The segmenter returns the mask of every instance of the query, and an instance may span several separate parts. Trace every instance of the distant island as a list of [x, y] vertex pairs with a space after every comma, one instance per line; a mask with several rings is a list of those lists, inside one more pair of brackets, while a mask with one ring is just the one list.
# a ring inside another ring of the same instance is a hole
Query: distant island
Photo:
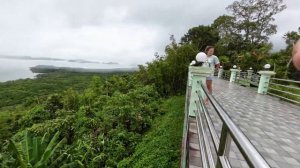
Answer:
[[101, 73], [118, 72], [133, 72], [138, 70], [138, 68], [123, 68], [105, 69], [92, 69], [82, 68], [64, 67], [59, 67], [48, 65], [36, 65], [38, 66], [30, 67], [30, 70], [34, 73], [43, 73], [60, 72], [82, 72], [97, 73]]

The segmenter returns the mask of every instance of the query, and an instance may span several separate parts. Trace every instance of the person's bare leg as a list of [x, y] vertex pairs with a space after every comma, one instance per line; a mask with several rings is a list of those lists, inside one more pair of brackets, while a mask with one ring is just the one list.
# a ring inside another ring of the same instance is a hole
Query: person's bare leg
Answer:
[[[212, 94], [212, 80], [206, 80], [206, 84], [209, 94]], [[208, 99], [206, 96], [205, 103], [206, 105], [208, 103]]]
[[206, 82], [207, 88], [209, 92], [209, 94], [212, 94], [212, 80], [207, 80]]

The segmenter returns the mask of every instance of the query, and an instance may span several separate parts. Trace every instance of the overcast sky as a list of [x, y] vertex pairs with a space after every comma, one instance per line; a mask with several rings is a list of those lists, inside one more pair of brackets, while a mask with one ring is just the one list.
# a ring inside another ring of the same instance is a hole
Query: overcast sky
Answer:
[[[169, 41], [169, 34], [174, 34], [178, 40], [189, 28], [200, 25], [209, 25], [219, 16], [227, 13], [225, 7], [232, 3], [234, 0], [211, 0], [207, 1], [193, 0], [101, 0], [0, 0], [0, 55], [64, 58], [69, 59], [82, 59], [100, 61], [106, 61], [118, 62], [129, 65], [140, 64], [150, 61], [154, 58], [153, 54], [157, 51], [162, 55], [165, 46]], [[285, 47], [282, 37], [287, 31], [296, 30], [300, 25], [300, 0], [285, 0], [284, 2], [288, 8], [276, 16], [275, 24], [278, 24], [278, 33], [270, 38], [274, 45], [275, 50], [280, 48]]]

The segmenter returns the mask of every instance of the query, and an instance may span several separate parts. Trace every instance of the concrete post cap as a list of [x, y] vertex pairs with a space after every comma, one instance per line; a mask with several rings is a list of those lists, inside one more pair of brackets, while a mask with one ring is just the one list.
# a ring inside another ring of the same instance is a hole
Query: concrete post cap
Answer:
[[265, 64], [264, 67], [266, 69], [270, 69], [271, 67], [271, 65], [269, 64]]
[[274, 75], [277, 74], [273, 71], [259, 71], [258, 73], [262, 75], [271, 75], [269, 76]]
[[195, 65], [196, 63], [196, 61], [194, 60], [189, 64], [191, 65]]

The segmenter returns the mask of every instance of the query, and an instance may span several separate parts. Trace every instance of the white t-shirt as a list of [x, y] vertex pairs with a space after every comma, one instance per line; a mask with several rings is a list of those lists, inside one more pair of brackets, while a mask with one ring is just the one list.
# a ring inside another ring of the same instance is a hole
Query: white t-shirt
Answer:
[[211, 68], [215, 68], [215, 65], [220, 64], [220, 62], [217, 56], [213, 55], [209, 57], [207, 57], [207, 60]]
[[207, 77], [208, 80], [211, 80], [212, 76], [214, 76], [215, 69], [215, 65], [220, 64], [220, 62], [217, 56], [213, 55], [209, 57], [207, 57], [207, 61], [209, 65], [209, 66], [212, 70], [211, 69], [211, 73], [212, 71], [211, 76]]

